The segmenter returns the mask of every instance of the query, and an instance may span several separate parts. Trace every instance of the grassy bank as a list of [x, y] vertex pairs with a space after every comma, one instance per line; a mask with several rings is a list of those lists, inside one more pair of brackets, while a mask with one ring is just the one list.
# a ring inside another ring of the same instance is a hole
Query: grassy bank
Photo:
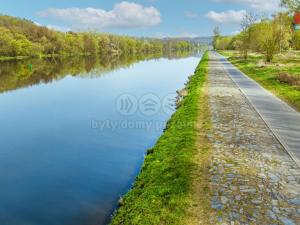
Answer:
[[[120, 202], [120, 207], [113, 219], [111, 224], [115, 225], [124, 224], [132, 225], [136, 224], [140, 225], [147, 224], [182, 224], [193, 223], [188, 217], [195, 216], [197, 211], [202, 209], [191, 209], [192, 199], [196, 194], [194, 188], [199, 185], [199, 180], [195, 179], [195, 172], [205, 172], [199, 168], [199, 163], [208, 157], [199, 158], [199, 131], [205, 129], [206, 125], [206, 121], [199, 121], [200, 105], [203, 99], [203, 87], [205, 83], [207, 71], [208, 56], [206, 53], [195, 71], [195, 73], [190, 79], [187, 85], [188, 94], [181, 103], [177, 111], [168, 122], [167, 128], [153, 149], [149, 150], [141, 172], [137, 178], [133, 187], [124, 197]], [[203, 148], [203, 155], [209, 155], [208, 148]]]
[[274, 59], [272, 63], [264, 64], [264, 57], [258, 54], [250, 54], [247, 61], [242, 60], [239, 56], [238, 52], [234, 51], [220, 51], [220, 53], [227, 57], [229, 61], [239, 68], [243, 72], [279, 97], [284, 100], [293, 107], [300, 112], [300, 52], [294, 51], [289, 52], [282, 54], [277, 55]]

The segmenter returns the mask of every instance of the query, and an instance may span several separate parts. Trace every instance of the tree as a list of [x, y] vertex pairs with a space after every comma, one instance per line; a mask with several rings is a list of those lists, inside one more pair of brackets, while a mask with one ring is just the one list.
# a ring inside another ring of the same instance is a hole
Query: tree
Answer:
[[292, 44], [294, 49], [296, 50], [300, 50], [300, 31], [296, 31], [293, 33], [292, 40]]
[[217, 25], [217, 27], [215, 27], [213, 31], [214, 35], [213, 42], [213, 46], [216, 51], [217, 47], [216, 49], [217, 46], [216, 45], [217, 41], [221, 35], [220, 29]]
[[13, 17], [0, 15], [0, 56], [28, 56], [57, 55], [92, 55], [111, 56], [133, 56], [137, 55], [158, 53], [162, 54], [164, 50], [173, 51], [189, 50], [194, 47], [190, 42], [172, 39], [167, 41], [155, 39], [140, 39], [127, 36], [121, 36], [106, 34], [83, 32], [76, 33], [74, 32], [68, 32], [66, 33], [49, 29], [36, 24], [28, 20], [15, 18]]
[[233, 44], [233, 39], [234, 41], [233, 37], [227, 36], [222, 36], [224, 37], [219, 37], [216, 41], [215, 45], [216, 49], [221, 50], [230, 50], [234, 49]]
[[84, 53], [87, 54], [93, 54], [93, 55], [97, 54], [97, 52], [98, 44], [96, 39], [93, 34], [89, 33], [84, 33], [82, 38], [83, 40], [83, 45]]
[[12, 44], [14, 52], [14, 56], [39, 56], [42, 52], [42, 48], [39, 44], [35, 43], [33, 43], [27, 39], [24, 35], [18, 34], [16, 34], [13, 41], [12, 40]]
[[251, 48], [252, 34], [253, 33], [251, 27], [257, 20], [257, 16], [254, 14], [250, 12], [247, 12], [244, 16], [241, 23], [241, 27], [242, 31], [240, 37], [240, 50], [245, 61], [248, 57], [248, 53]]
[[72, 33], [67, 33], [65, 37], [65, 41], [66, 45], [64, 46], [64, 50], [67, 55], [79, 55], [83, 53], [84, 53], [84, 48], [83, 44], [82, 37], [76, 34]]
[[101, 34], [103, 35], [99, 35], [98, 40], [98, 53], [103, 56], [109, 53], [110, 49], [110, 38], [105, 34]]
[[12, 33], [7, 29], [3, 27], [0, 27], [0, 56], [14, 56], [14, 51], [13, 42], [14, 38]]
[[254, 40], [256, 44], [256, 48], [255, 50], [261, 53], [265, 56], [266, 62], [271, 62], [273, 59], [275, 54], [279, 52], [280, 50], [280, 44], [281, 32], [277, 25], [275, 21], [268, 20], [264, 20], [258, 24], [256, 24], [253, 28]]
[[300, 10], [300, 0], [281, 0], [281, 2], [282, 6], [287, 7], [290, 11], [295, 12], [299, 12]]
[[277, 38], [279, 41], [278, 40], [279, 48], [279, 52], [282, 53], [282, 51], [287, 50], [289, 47], [290, 43], [292, 39], [292, 21], [288, 14], [286, 13], [279, 13], [273, 17], [273, 26], [275, 26], [274, 28], [276, 31]]

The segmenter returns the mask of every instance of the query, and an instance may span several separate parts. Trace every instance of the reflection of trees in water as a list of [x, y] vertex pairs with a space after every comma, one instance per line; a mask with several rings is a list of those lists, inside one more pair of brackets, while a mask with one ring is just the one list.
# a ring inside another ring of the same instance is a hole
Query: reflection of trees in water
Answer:
[[160, 55], [162, 54], [150, 55], [137, 55], [99, 58], [90, 56], [91, 57], [77, 57], [67, 58], [59, 57], [55, 58], [35, 59], [15, 60], [0, 62], [0, 93], [21, 88], [39, 84], [42, 83], [49, 83], [53, 81], [61, 79], [69, 75], [82, 77], [83, 78], [89, 77], [89, 78], [102, 76], [104, 74], [120, 68], [125, 68], [139, 61], [154, 59], [163, 57], [172, 58], [180, 58], [189, 56], [195, 53], [192, 52], [169, 52], [168, 54]]

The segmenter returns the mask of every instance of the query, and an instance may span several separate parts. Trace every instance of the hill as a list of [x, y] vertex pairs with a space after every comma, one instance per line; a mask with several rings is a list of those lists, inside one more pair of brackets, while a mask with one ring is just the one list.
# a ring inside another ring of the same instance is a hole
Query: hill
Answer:
[[166, 51], [174, 51], [191, 50], [194, 46], [192, 43], [184, 40], [171, 40], [164, 42], [157, 39], [140, 39], [132, 37], [100, 33], [80, 32], [81, 33], [69, 32], [65, 33], [49, 29], [46, 27], [37, 25], [33, 22], [26, 19], [22, 19], [5, 15], [0, 15], [0, 57], [2, 58], [29, 57], [37, 57], [59, 55], [65, 55], [69, 56], [76, 55], [125, 55], [162, 53]]

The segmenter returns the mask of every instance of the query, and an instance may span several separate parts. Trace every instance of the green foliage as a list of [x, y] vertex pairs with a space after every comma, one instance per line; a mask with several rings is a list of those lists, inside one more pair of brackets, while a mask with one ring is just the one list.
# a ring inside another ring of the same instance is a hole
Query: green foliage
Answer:
[[13, 34], [7, 29], [3, 27], [0, 27], [0, 47], [0, 55], [5, 56], [13, 56], [14, 49], [13, 44]]
[[83, 50], [84, 53], [87, 54], [97, 54], [98, 50], [98, 45], [97, 36], [92, 34], [86, 33], [84, 33], [83, 35], [82, 33]]
[[229, 36], [222, 36], [218, 37], [215, 41], [215, 49], [222, 50], [229, 50], [234, 48], [233, 43], [234, 38]]
[[282, 82], [278, 77], [282, 74], [286, 74], [292, 77], [299, 79], [300, 69], [300, 52], [291, 52], [284, 54], [280, 54], [273, 59], [274, 64], [262, 64], [263, 57], [261, 55], [253, 54], [250, 55], [247, 61], [241, 59], [235, 51], [226, 52], [221, 52], [221, 54], [226, 55], [230, 61], [235, 65], [242, 71], [250, 77], [260, 83], [261, 85], [286, 101], [300, 111], [300, 92], [299, 86], [285, 82]]
[[221, 35], [220, 28], [219, 27], [215, 27], [213, 31], [214, 35], [213, 40], [213, 45], [214, 49], [218, 49], [217, 42], [220, 37], [221, 39]]
[[254, 33], [252, 41], [252, 49], [265, 55], [266, 62], [272, 62], [273, 58], [276, 53], [281, 52], [288, 49], [290, 45], [292, 37], [291, 30], [291, 21], [289, 17], [285, 14], [279, 14], [272, 20], [264, 20], [260, 23], [256, 24], [252, 27], [253, 33]]
[[300, 31], [295, 31], [292, 37], [292, 44], [294, 49], [299, 50], [300, 50]]
[[19, 19], [13, 17], [0, 15], [0, 31], [1, 35], [0, 40], [0, 57], [32, 56], [63, 55], [67, 55], [71, 56], [78, 55], [104, 55], [108, 54], [115, 55], [125, 55], [148, 54], [187, 50], [195, 48], [195, 46], [186, 41], [172, 39], [168, 40], [148, 39], [139, 39], [131, 37], [106, 34], [84, 32], [80, 33], [69, 32], [65, 33], [52, 30], [45, 27], [39, 26], [30, 21]]
[[281, 4], [286, 7], [293, 12], [295, 12], [300, 11], [300, 0], [281, 0]]
[[71, 33], [67, 33], [65, 36], [64, 41], [65, 43], [63, 48], [61, 52], [57, 52], [57, 54], [66, 53], [64, 54], [71, 55], [82, 54], [84, 51], [84, 45], [83, 41], [82, 36], [75, 34]]
[[145, 224], [149, 225], [166, 224], [182, 224], [187, 209], [192, 180], [192, 172], [195, 165], [193, 161], [193, 157], [196, 153], [196, 143], [197, 135], [196, 124], [198, 116], [199, 99], [204, 82], [206, 78], [208, 58], [206, 53], [187, 85], [188, 94], [184, 99], [177, 111], [168, 122], [166, 131], [161, 137], [154, 148], [148, 151], [142, 170], [133, 187], [120, 203], [121, 205], [112, 222], [113, 225], [141, 225]]
[[243, 29], [241, 33], [232, 37], [225, 37], [219, 36], [216, 40], [216, 50], [239, 50], [242, 57], [246, 60], [249, 52], [257, 52], [263, 54], [265, 57], [265, 61], [271, 62], [276, 54], [290, 49], [291, 48], [298, 49], [300, 40], [299, 32], [292, 32], [292, 17], [285, 13], [279, 13], [274, 15], [272, 19], [264, 19], [259, 22], [255, 22], [255, 16], [250, 14], [246, 16], [242, 24]]
[[275, 34], [277, 32], [276, 28], [272, 22], [270, 21], [263, 21], [255, 26], [255, 32], [257, 43], [257, 48], [256, 46], [257, 51], [262, 53], [266, 56], [266, 60], [267, 62], [271, 62], [273, 58], [275, 53], [279, 52], [279, 36]]

